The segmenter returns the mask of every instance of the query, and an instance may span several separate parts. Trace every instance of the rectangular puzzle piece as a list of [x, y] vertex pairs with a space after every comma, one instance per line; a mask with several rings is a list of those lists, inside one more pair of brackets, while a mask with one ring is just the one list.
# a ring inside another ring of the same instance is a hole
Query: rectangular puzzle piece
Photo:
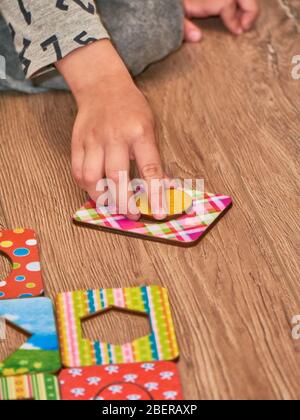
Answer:
[[6, 279], [0, 280], [0, 300], [15, 299], [20, 298], [35, 297], [43, 295], [44, 289], [41, 274], [40, 260], [37, 239], [34, 231], [29, 229], [18, 228], [13, 230], [0, 230], [0, 252], [8, 257], [12, 265], [12, 271]]
[[138, 363], [117, 365], [97, 366], [74, 369], [68, 369], [62, 370], [59, 376], [59, 380], [61, 391], [62, 400], [183, 400], [182, 388], [176, 364], [172, 362], [154, 362], [152, 363]]
[[[58, 295], [56, 301], [58, 324], [63, 366], [72, 368], [88, 366], [166, 360], [174, 360], [178, 358], [179, 354], [167, 291], [166, 289], [158, 286], [142, 287], [119, 289], [103, 289], [63, 293]], [[152, 331], [149, 336], [137, 339], [130, 343], [123, 345], [113, 345], [108, 343], [94, 342], [83, 338], [81, 320], [111, 308], [118, 308], [148, 315]]]
[[214, 224], [232, 205], [232, 199], [228, 196], [205, 193], [194, 190], [187, 190], [186, 193], [191, 195], [193, 200], [193, 207], [191, 212], [176, 219], [161, 223], [151, 223], [140, 221], [132, 221], [121, 215], [112, 215], [109, 211], [108, 207], [103, 206], [96, 208], [96, 204], [91, 200], [84, 204], [76, 213], [73, 218], [75, 222], [79, 224], [140, 238], [154, 240], [176, 245], [187, 246], [195, 245]]
[[0, 378], [0, 400], [34, 400], [38, 401], [47, 400], [60, 400], [60, 394], [59, 390], [58, 379], [56, 376], [47, 374], [39, 374], [35, 375], [27, 375], [3, 378]]
[[52, 301], [47, 298], [34, 298], [32, 299], [23, 299], [0, 301], [0, 317], [27, 334], [30, 334], [29, 339], [14, 353], [0, 363], [0, 376], [14, 376], [27, 374], [44, 373], [53, 373], [58, 371], [61, 367], [58, 339]]

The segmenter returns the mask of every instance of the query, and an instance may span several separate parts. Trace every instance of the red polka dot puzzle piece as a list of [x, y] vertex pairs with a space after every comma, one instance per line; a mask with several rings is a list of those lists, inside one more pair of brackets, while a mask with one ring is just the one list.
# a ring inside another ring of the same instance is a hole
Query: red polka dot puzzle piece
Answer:
[[59, 377], [62, 399], [65, 400], [164, 400], [183, 400], [182, 390], [177, 365], [173, 362], [152, 362], [150, 363], [140, 363], [100, 366], [95, 366], [72, 369], [65, 369], [61, 371]]
[[9, 259], [12, 265], [12, 271], [6, 279], [0, 279], [0, 300], [34, 297], [40, 296], [44, 293], [41, 273], [40, 260], [37, 241], [35, 231], [28, 229], [19, 228], [12, 230], [0, 230], [0, 252], [6, 255]]

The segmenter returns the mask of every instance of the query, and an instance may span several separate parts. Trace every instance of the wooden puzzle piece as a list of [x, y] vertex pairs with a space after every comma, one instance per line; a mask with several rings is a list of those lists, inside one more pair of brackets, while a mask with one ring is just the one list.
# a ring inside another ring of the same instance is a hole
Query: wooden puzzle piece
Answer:
[[56, 376], [47, 374], [37, 374], [35, 375], [28, 375], [0, 378], [0, 400], [34, 400], [38, 401], [51, 400], [60, 400], [60, 394], [59, 390], [58, 379]]
[[172, 362], [149, 362], [147, 363], [138, 363], [118, 365], [98, 366], [88, 367], [76, 369], [68, 369], [62, 370], [59, 376], [59, 380], [61, 391], [62, 400], [183, 400], [182, 390], [179, 375], [176, 364]]
[[28, 229], [19, 228], [12, 230], [0, 230], [0, 252], [6, 255], [12, 263], [12, 270], [9, 276], [5, 279], [0, 280], [0, 300], [34, 297], [43, 295], [43, 284], [41, 276], [40, 260], [37, 241], [35, 232]]
[[[193, 203], [192, 196], [188, 194], [181, 190], [172, 188], [166, 190], [166, 199], [167, 217], [163, 220], [166, 221], [171, 220], [177, 218], [185, 213], [186, 214], [191, 210]], [[150, 207], [149, 202], [148, 195], [144, 192], [137, 196], [137, 206], [143, 218], [151, 220], [155, 220]]]
[[188, 214], [182, 216], [175, 220], [161, 223], [149, 223], [142, 221], [132, 221], [121, 215], [112, 215], [109, 211], [109, 207], [99, 207], [98, 209], [93, 201], [88, 201], [82, 208], [78, 210], [74, 217], [74, 221], [82, 225], [98, 228], [117, 233], [141, 238], [163, 242], [175, 245], [188, 246], [195, 245], [214, 224], [231, 207], [232, 203], [231, 197], [206, 193], [195, 191], [186, 191], [193, 199], [193, 204], [192, 211]]
[[[167, 289], [157, 286], [143, 287], [119, 289], [104, 289], [72, 292], [59, 294], [56, 301], [59, 334], [63, 366], [73, 368], [87, 366], [166, 360], [174, 360], [178, 358], [179, 354], [170, 307]], [[148, 336], [137, 339], [130, 343], [123, 345], [114, 345], [106, 343], [94, 342], [83, 338], [81, 320], [101, 312], [110, 308], [118, 308], [148, 315], [150, 321], [152, 333]]]
[[53, 309], [53, 305], [50, 299], [46, 298], [35, 298], [31, 299], [21, 299], [4, 301], [0, 301], [0, 318], [2, 318], [26, 333], [30, 334], [30, 338], [15, 352], [0, 363], [0, 376], [12, 376], [39, 373], [53, 373], [58, 371], [61, 367], [58, 339]]

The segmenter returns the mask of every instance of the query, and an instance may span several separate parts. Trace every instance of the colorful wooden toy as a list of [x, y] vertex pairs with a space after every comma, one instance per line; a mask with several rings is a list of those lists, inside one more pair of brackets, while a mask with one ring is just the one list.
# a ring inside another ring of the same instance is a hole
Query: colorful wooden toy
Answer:
[[[172, 188], [165, 191], [166, 201], [167, 217], [163, 220], [166, 221], [177, 218], [183, 214], [187, 214], [191, 209], [193, 204], [193, 200], [191, 195], [189, 195], [182, 190]], [[144, 219], [155, 220], [152, 213], [149, 203], [148, 195], [144, 192], [137, 196], [137, 206], [141, 214]]]
[[28, 375], [0, 378], [0, 400], [60, 400], [60, 394], [57, 376], [46, 374], [37, 374], [35, 375]]
[[161, 223], [149, 223], [142, 221], [132, 221], [121, 215], [113, 215], [109, 212], [109, 208], [104, 206], [97, 208], [93, 201], [89, 201], [81, 208], [77, 212], [74, 217], [74, 221], [82, 225], [98, 228], [117, 233], [141, 238], [154, 240], [176, 245], [189, 246], [196, 244], [203, 236], [214, 224], [232, 205], [232, 201], [230, 197], [205, 193], [194, 190], [185, 192], [193, 198], [193, 204], [192, 211], [187, 214], [182, 216], [175, 220]]
[[[179, 356], [177, 343], [169, 303], [167, 289], [157, 286], [143, 287], [119, 289], [104, 289], [74, 292], [59, 294], [56, 301], [59, 332], [63, 366], [73, 368], [86, 366], [155, 361], [164, 360], [174, 360]], [[81, 320], [88, 317], [113, 307], [148, 315], [150, 321], [152, 332], [149, 336], [137, 339], [131, 343], [123, 345], [114, 345], [106, 343], [94, 342], [83, 338]]]
[[34, 298], [32, 299], [21, 299], [4, 301], [0, 301], [0, 317], [4, 319], [21, 330], [31, 335], [29, 339], [15, 352], [0, 363], [0, 376], [12, 376], [39, 373], [53, 373], [58, 371], [61, 367], [60, 355], [59, 351], [58, 340], [52, 302], [47, 298]]
[[139, 363], [118, 365], [98, 366], [62, 370], [59, 376], [59, 380], [61, 391], [62, 400], [183, 400], [183, 395], [178, 372], [176, 364], [172, 362], [155, 362], [153, 363]]
[[27, 229], [19, 228], [12, 230], [4, 230], [0, 231], [0, 252], [4, 253], [10, 260], [12, 265], [12, 270], [10, 274], [6, 279], [0, 280], [0, 300], [33, 297], [43, 295], [43, 285], [41, 275], [40, 261], [37, 241], [36, 236], [34, 231]]

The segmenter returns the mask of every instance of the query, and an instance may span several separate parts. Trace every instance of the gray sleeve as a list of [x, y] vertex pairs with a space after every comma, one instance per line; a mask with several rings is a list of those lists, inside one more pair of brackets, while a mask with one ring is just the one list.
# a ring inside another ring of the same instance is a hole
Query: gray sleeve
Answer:
[[98, 15], [94, 0], [0, 0], [0, 10], [10, 28], [11, 34], [25, 74], [27, 78], [34, 77], [54, 68], [55, 63], [74, 50], [87, 45], [92, 42], [109, 37]]

